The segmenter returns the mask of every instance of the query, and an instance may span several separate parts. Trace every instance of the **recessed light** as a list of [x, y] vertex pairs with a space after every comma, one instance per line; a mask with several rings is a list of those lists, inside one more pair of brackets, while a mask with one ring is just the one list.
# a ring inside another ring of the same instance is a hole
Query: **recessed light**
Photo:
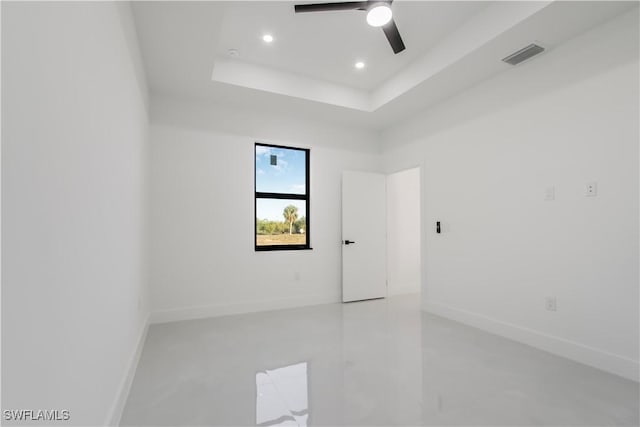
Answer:
[[228, 49], [228, 52], [229, 56], [236, 57], [240, 56], [238, 55], [240, 54], [238, 49], [230, 48], [232, 49]]
[[273, 42], [274, 39], [272, 35], [268, 34], [264, 34], [262, 38], [264, 42], [269, 43]]
[[365, 67], [365, 63], [361, 61], [355, 63], [355, 68], [359, 69], [363, 69]]
[[377, 27], [382, 26], [386, 24], [391, 20], [392, 16], [392, 10], [388, 5], [384, 4], [380, 4], [373, 7], [368, 11], [367, 16], [367, 22], [370, 26]]

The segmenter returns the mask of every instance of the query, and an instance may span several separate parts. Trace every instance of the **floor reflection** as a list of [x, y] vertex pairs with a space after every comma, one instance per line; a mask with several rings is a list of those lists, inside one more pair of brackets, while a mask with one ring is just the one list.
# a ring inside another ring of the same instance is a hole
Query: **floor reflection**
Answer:
[[292, 426], [307, 427], [308, 414], [308, 397], [307, 362], [297, 364], [256, 373], [256, 424], [262, 426]]
[[449, 426], [576, 425], [638, 425], [639, 395], [638, 384], [482, 331], [422, 312], [418, 295], [407, 295], [372, 301], [318, 306], [156, 325], [150, 329], [120, 425], [151, 426], [308, 426], [396, 426], [419, 425]]

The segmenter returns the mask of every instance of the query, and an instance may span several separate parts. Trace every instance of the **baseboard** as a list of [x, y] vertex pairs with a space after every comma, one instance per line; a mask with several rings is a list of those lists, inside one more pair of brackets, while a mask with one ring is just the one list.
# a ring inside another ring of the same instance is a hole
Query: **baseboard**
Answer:
[[413, 294], [420, 293], [420, 286], [419, 282], [411, 283], [412, 282], [406, 283], [408, 282], [402, 283], [395, 283], [391, 282], [387, 284], [388, 296], [400, 295]]
[[431, 301], [427, 301], [422, 307], [425, 311], [481, 329], [531, 346], [596, 368], [637, 382], [640, 374], [640, 364], [636, 361], [575, 342], [509, 323], [500, 321], [480, 314], [452, 307], [448, 305]]
[[151, 323], [154, 324], [185, 320], [189, 320], [230, 315], [275, 310], [333, 303], [337, 303], [341, 301], [341, 295], [337, 294], [335, 295], [316, 295], [256, 301], [247, 301], [225, 304], [184, 307], [180, 308], [154, 311], [151, 315]]
[[118, 426], [123, 412], [135, 374], [138, 363], [141, 355], [148, 331], [150, 322], [150, 316], [148, 315], [145, 320], [140, 332], [135, 350], [131, 357], [125, 374], [121, 381], [116, 398], [108, 415], [105, 425], [112, 426]]

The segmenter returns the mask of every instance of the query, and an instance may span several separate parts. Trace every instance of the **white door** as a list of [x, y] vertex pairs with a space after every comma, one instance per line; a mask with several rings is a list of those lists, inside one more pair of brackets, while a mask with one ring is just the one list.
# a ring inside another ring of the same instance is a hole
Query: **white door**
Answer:
[[385, 193], [386, 183], [385, 176], [381, 174], [357, 172], [343, 172], [342, 181], [342, 264], [343, 302], [386, 297], [387, 293], [386, 284], [386, 197]]

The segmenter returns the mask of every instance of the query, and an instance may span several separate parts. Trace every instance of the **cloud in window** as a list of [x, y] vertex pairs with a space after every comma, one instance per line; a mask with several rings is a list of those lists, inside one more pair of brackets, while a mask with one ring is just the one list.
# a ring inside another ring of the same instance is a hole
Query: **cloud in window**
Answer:
[[289, 190], [290, 192], [299, 193], [304, 193], [306, 190], [306, 186], [303, 184], [294, 184], [293, 186], [292, 184]]
[[255, 147], [256, 153], [256, 157], [262, 156], [269, 155], [271, 154], [272, 148], [270, 147], [261, 146], [257, 146]]

